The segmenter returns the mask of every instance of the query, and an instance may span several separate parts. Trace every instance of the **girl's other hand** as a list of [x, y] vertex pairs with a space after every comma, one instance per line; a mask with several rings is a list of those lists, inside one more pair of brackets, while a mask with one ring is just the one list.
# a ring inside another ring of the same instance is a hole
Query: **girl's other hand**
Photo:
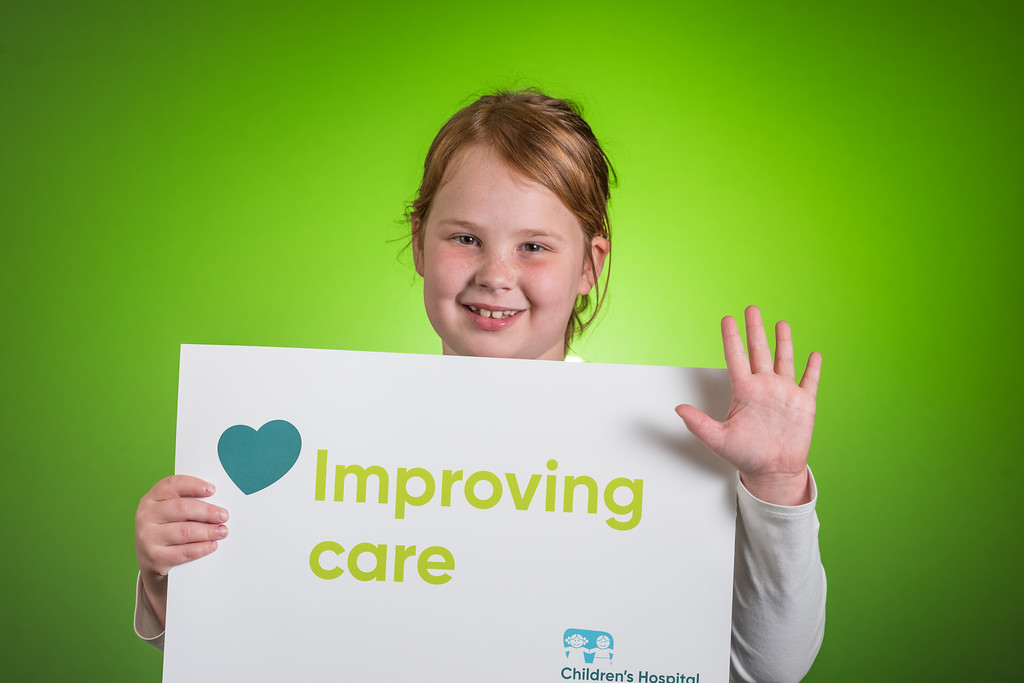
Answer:
[[781, 321], [776, 325], [776, 349], [774, 366], [759, 309], [751, 305], [745, 312], [749, 361], [735, 319], [728, 315], [721, 323], [726, 364], [732, 391], [731, 405], [726, 420], [718, 422], [691, 405], [677, 405], [676, 410], [690, 431], [714, 452], [739, 470], [744, 485], [756, 498], [779, 505], [797, 505], [810, 501], [810, 482], [807, 459], [812, 437], [822, 356], [817, 352], [811, 353], [799, 384], [795, 382], [792, 335], [788, 323]]
[[172, 567], [206, 556], [216, 550], [218, 541], [227, 536], [227, 510], [197, 499], [212, 495], [215, 487], [202, 479], [184, 475], [174, 475], [161, 480], [140, 500], [135, 519], [135, 536], [137, 557], [143, 586], [155, 614], [161, 624], [165, 622], [166, 606], [166, 577]]

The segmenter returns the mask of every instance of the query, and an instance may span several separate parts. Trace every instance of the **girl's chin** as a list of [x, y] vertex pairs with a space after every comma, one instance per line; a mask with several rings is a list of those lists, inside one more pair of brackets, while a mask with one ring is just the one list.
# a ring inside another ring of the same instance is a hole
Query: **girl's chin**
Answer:
[[531, 358], [532, 356], [527, 350], [512, 348], [504, 345], [490, 344], [477, 345], [463, 344], [459, 344], [454, 347], [444, 344], [443, 351], [445, 355], [498, 358]]
[[462, 340], [453, 344], [443, 342], [443, 354], [448, 355], [517, 359], [535, 359], [564, 360], [564, 348], [560, 341], [554, 344], [550, 349], [544, 350], [531, 346], [524, 346], [514, 343], [510, 340]]

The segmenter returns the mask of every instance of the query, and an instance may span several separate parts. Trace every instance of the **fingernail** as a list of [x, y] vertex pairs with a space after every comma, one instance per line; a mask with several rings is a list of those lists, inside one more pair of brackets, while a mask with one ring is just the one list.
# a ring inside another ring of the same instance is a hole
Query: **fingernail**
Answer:
[[228, 520], [228, 512], [224, 509], [220, 509], [217, 514], [218, 520], [224, 522]]
[[224, 525], [220, 525], [217, 530], [219, 536], [222, 538], [226, 537], [228, 533], [228, 528]]
[[207, 484], [207, 485], [205, 489], [207, 495], [212, 495], [215, 491], [216, 490], [214, 485], [212, 484]]

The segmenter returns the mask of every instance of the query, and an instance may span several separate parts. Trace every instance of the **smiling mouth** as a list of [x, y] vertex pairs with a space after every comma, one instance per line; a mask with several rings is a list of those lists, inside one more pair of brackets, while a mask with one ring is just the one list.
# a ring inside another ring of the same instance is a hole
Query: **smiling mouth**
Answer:
[[467, 308], [476, 314], [486, 318], [503, 319], [512, 317], [520, 313], [522, 311], [512, 310], [490, 310], [470, 305], [467, 305]]

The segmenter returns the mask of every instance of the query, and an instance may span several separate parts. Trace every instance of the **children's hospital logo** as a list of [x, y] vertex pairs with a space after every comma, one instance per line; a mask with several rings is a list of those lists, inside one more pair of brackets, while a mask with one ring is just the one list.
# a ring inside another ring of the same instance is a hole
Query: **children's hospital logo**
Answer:
[[566, 658], [572, 660], [582, 659], [582, 663], [591, 664], [597, 662], [611, 662], [614, 654], [614, 640], [610, 632], [571, 628], [566, 630], [563, 635], [563, 642]]
[[256, 430], [246, 425], [234, 425], [223, 432], [218, 443], [218, 453], [221, 464], [233, 483], [246, 495], [265, 489], [279, 480], [290, 470], [297, 460], [301, 449], [301, 438], [297, 429], [289, 422], [282, 420], [272, 420]]

